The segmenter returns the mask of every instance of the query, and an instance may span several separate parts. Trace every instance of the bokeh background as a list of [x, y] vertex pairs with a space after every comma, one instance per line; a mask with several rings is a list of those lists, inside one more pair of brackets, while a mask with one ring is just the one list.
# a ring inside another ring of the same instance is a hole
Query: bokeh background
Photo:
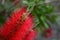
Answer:
[[46, 0], [47, 5], [49, 3], [50, 3], [55, 7], [54, 11], [51, 13], [57, 14], [59, 16], [56, 21], [58, 22], [58, 25], [55, 25], [50, 23], [51, 27], [53, 30], [53, 36], [49, 38], [45, 38], [40, 35], [42, 34], [38, 34], [38, 35], [35, 40], [60, 40], [60, 9], [59, 4], [60, 6], [60, 0]]

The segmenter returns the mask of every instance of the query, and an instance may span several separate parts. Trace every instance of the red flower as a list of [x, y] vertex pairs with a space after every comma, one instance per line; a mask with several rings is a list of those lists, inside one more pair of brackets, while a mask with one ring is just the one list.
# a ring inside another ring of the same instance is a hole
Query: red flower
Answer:
[[26, 8], [24, 7], [22, 7], [12, 13], [11, 17], [9, 18], [8, 19], [3, 25], [1, 29], [1, 35], [5, 36], [9, 34], [15, 27], [16, 25], [17, 27], [17, 25], [21, 19], [22, 16], [25, 11], [26, 13]]
[[43, 32], [43, 36], [47, 38], [52, 36], [52, 29], [49, 28], [49, 29], [44, 30]]
[[23, 40], [23, 39], [26, 35], [33, 27], [32, 28], [33, 24], [33, 17], [29, 16], [28, 16], [24, 22], [23, 25], [18, 26], [19, 28], [18, 27], [17, 32], [16, 30], [12, 38], [9, 39], [11, 40]]
[[37, 35], [37, 32], [33, 30], [28, 34], [27, 35], [24, 40], [34, 40]]

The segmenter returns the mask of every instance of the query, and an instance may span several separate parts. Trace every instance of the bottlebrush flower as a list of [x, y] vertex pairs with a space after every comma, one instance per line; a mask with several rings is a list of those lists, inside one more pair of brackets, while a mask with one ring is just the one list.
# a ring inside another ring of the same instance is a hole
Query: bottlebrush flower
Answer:
[[15, 28], [16, 24], [18, 24], [21, 19], [22, 16], [25, 11], [26, 13], [26, 8], [24, 7], [22, 7], [17, 10], [15, 10], [12, 14], [10, 18], [8, 18], [8, 19], [3, 25], [1, 29], [1, 35], [6, 36], [7, 35]]
[[52, 36], [52, 32], [51, 28], [47, 28], [49, 29], [45, 29], [43, 32], [43, 36], [47, 38]]
[[20, 27], [16, 30], [18, 31], [14, 31], [16, 32], [11, 36], [13, 37], [9, 39], [12, 40], [23, 40], [23, 39], [26, 35], [33, 27], [32, 28], [33, 24], [33, 17], [29, 16], [25, 19], [25, 20], [23, 24], [24, 25], [18, 26]]
[[37, 35], [37, 32], [33, 30], [28, 34], [27, 35], [24, 40], [34, 40]]

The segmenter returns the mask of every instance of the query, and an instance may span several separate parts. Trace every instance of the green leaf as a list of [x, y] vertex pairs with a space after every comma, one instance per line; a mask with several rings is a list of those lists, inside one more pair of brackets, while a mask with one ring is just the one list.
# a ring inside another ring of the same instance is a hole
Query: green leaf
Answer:
[[42, 22], [40, 23], [43, 23], [44, 27], [47, 28], [49, 27], [48, 24], [47, 24], [44, 16], [41, 16], [40, 18]]
[[55, 15], [51, 16], [50, 18], [50, 16], [46, 16], [46, 19], [52, 23], [55, 23], [56, 21], [57, 16]]
[[55, 7], [50, 4], [49, 4], [47, 5], [46, 6], [46, 13], [49, 14], [52, 12], [53, 12], [54, 8]]

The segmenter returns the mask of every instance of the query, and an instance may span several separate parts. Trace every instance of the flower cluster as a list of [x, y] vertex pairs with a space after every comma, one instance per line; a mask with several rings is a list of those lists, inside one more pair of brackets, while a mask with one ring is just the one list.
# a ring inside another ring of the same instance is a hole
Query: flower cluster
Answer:
[[51, 37], [52, 35], [52, 29], [50, 28], [43, 30], [43, 36], [47, 38]]
[[[33, 40], [36, 35], [35, 35], [36, 33], [33, 31], [31, 33], [29, 33], [30, 31], [33, 30], [33, 25], [34, 25], [33, 18], [32, 15], [27, 15], [27, 16], [25, 20], [22, 20], [22, 16], [23, 16], [23, 14], [26, 12], [26, 8], [25, 7], [21, 7], [20, 9], [13, 12], [13, 13], [10, 18], [8, 18], [8, 20], [4, 23], [3, 27], [1, 28], [1, 36], [3, 36], [5, 40], [6, 39], [6, 40], [23, 40], [24, 39], [25, 40], [32, 38], [30, 37], [30, 34], [32, 36], [33, 35], [33, 37], [32, 37], [33, 39], [30, 40]], [[29, 35], [29, 38], [24, 39], [27, 34]], [[28, 33], [29, 33], [29, 34]]]

